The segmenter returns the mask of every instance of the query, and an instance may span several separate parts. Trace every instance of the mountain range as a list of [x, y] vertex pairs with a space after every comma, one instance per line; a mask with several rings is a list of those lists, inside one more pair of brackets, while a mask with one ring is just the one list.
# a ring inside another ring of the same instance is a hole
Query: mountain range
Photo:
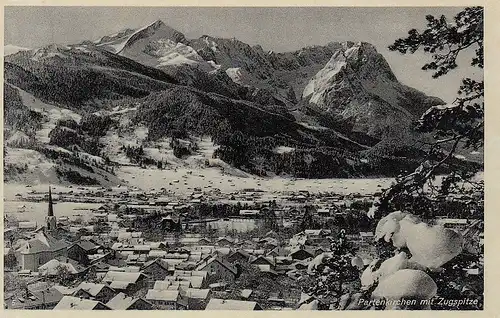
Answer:
[[[41, 153], [52, 161], [62, 152], [73, 159], [66, 159], [68, 172], [78, 165], [93, 165], [99, 169], [79, 169], [80, 175], [97, 180], [96, 173], [109, 179], [108, 173], [121, 164], [165, 167], [187, 162], [200, 151], [199, 141], [209, 137], [214, 147], [211, 156], [244, 171], [262, 175], [291, 175], [311, 177], [390, 175], [411, 167], [422, 153], [414, 146], [425, 137], [412, 131], [412, 123], [431, 106], [445, 104], [441, 99], [427, 95], [398, 81], [384, 57], [371, 44], [363, 42], [334, 42], [283, 53], [268, 51], [259, 46], [251, 46], [236, 39], [227, 39], [204, 35], [196, 39], [189, 39], [183, 34], [159, 20], [142, 28], [132, 29], [75, 44], [55, 44], [33, 49], [5, 49], [4, 78], [6, 127], [4, 136], [8, 151], [21, 148]], [[55, 121], [48, 108], [62, 115]], [[68, 179], [69, 174], [59, 171], [59, 177]], [[83, 159], [83, 153], [93, 158], [89, 163]], [[27, 128], [16, 121], [21, 120], [31, 124]], [[96, 125], [102, 130], [97, 132], [88, 127]], [[173, 151], [174, 157], [168, 155], [168, 151]]]

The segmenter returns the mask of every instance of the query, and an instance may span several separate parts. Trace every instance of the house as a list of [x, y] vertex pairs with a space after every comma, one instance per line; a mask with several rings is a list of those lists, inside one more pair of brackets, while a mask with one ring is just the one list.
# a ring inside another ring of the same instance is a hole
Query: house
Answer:
[[187, 288], [189, 289], [180, 291], [180, 297], [179, 302], [182, 303], [185, 308], [189, 310], [204, 310], [209, 300], [211, 295], [211, 289], [207, 289]]
[[144, 242], [144, 245], [149, 245], [151, 250], [157, 250], [166, 251], [168, 247], [167, 243], [165, 242]]
[[203, 237], [204, 238], [200, 238], [198, 242], [200, 244], [205, 245], [209, 245], [213, 243], [207, 238]]
[[115, 290], [122, 291], [128, 294], [134, 293], [142, 288], [147, 286], [148, 279], [146, 275], [138, 272], [128, 272], [108, 271], [104, 277], [102, 281], [106, 283]]
[[262, 310], [262, 308], [257, 302], [251, 301], [233, 300], [229, 299], [225, 300], [226, 299], [211, 298], [205, 309], [206, 310], [245, 310], [249, 311], [258, 310]]
[[141, 271], [151, 279], [153, 281], [166, 279], [164, 278], [169, 275], [169, 269], [168, 264], [161, 259], [157, 258], [159, 259], [152, 260], [146, 263], [142, 266]]
[[165, 280], [167, 281], [155, 281], [153, 289], [156, 290], [169, 290], [169, 287], [173, 285], [172, 282], [174, 281], [170, 280]]
[[222, 280], [230, 281], [234, 281], [237, 275], [237, 270], [235, 266], [225, 261], [218, 256], [214, 256], [210, 258], [199, 263], [195, 270], [200, 271], [207, 271], [210, 276], [216, 277]]
[[72, 296], [75, 291], [75, 288], [72, 288], [60, 285], [54, 285], [53, 288], [54, 288], [60, 292], [63, 296]]
[[314, 252], [312, 252], [308, 249], [304, 248], [297, 248], [293, 250], [292, 250], [289, 256], [294, 260], [303, 260], [314, 257]]
[[28, 295], [24, 297], [12, 298], [4, 301], [7, 309], [27, 309], [31, 310], [36, 309], [53, 309], [57, 305], [64, 295], [60, 291], [53, 287], [45, 286], [43, 288], [39, 288], [34, 290], [28, 286]]
[[77, 261], [82, 264], [86, 265], [90, 264], [90, 260], [88, 256], [90, 255], [97, 254], [98, 250], [102, 248], [102, 246], [96, 244], [90, 241], [84, 240], [75, 243], [68, 247], [67, 256]]
[[82, 282], [76, 289], [76, 290], [72, 296], [87, 299], [97, 300], [103, 303], [106, 303], [116, 295], [116, 293], [113, 289], [108, 286], [104, 284], [98, 284], [94, 283]]
[[28, 221], [22, 221], [18, 223], [18, 229], [22, 231], [32, 231], [36, 229], [37, 228], [37, 224], [36, 222]]
[[169, 215], [167, 216], [162, 218], [161, 223], [161, 227], [163, 230], [170, 231], [176, 231], [181, 229], [182, 225], [182, 223], [180, 217], [176, 216]]
[[274, 278], [276, 278], [279, 274], [270, 266], [272, 265], [264, 264], [258, 264], [260, 265], [256, 265], [260, 272], [265, 275], [273, 279]]
[[93, 215], [92, 219], [97, 223], [103, 223], [108, 221], [108, 214], [106, 213], [93, 213]]
[[228, 261], [229, 262], [233, 264], [237, 263], [241, 263], [240, 264], [248, 262], [250, 258], [250, 254], [243, 250], [239, 249], [228, 255], [227, 259]]
[[175, 270], [173, 274], [173, 276], [177, 278], [178, 280], [182, 280], [189, 281], [192, 287], [195, 288], [202, 288], [206, 286], [206, 281], [208, 277], [208, 272], [206, 271], [189, 271]]
[[228, 284], [224, 282], [216, 282], [218, 283], [213, 283], [209, 285], [209, 289], [213, 291], [224, 291]]
[[69, 244], [62, 240], [58, 240], [42, 229], [42, 230], [36, 232], [33, 238], [26, 241], [22, 240], [13, 246], [16, 258], [22, 270], [36, 271], [40, 265], [44, 264], [58, 256], [66, 256]]
[[173, 310], [177, 309], [177, 303], [180, 297], [178, 290], [160, 290], [150, 289], [147, 293], [145, 299], [154, 305], [159, 309], [168, 310]]
[[232, 246], [234, 244], [234, 240], [230, 238], [226, 237], [222, 237], [217, 240], [217, 245], [222, 246]]
[[250, 259], [250, 264], [255, 265], [266, 265], [272, 267], [270, 268], [274, 268], [276, 264], [275, 263], [273, 259], [269, 257], [265, 257], [261, 255], [256, 257], [255, 256]]
[[267, 256], [274, 257], [281, 257], [288, 256], [290, 253], [290, 249], [286, 247], [275, 247], [267, 253]]
[[109, 271], [110, 265], [102, 261], [99, 261], [93, 264], [92, 265], [93, 270], [97, 273], [106, 273]]
[[314, 230], [310, 229], [306, 229], [305, 231], [304, 229], [304, 234], [306, 235], [308, 239], [317, 239], [325, 236], [330, 234], [331, 232], [331, 231], [324, 229]]
[[331, 214], [330, 209], [324, 208], [320, 209], [317, 209], [316, 213], [318, 214], [316, 215], [323, 217], [327, 217], [331, 216]]
[[252, 294], [253, 292], [253, 290], [249, 289], [243, 289], [240, 294], [241, 296], [244, 300], [248, 300]]
[[154, 260], [160, 258], [165, 258], [168, 252], [163, 250], [152, 250], [148, 253], [147, 258], [147, 260]]
[[104, 304], [100, 302], [95, 300], [83, 299], [76, 297], [68, 296], [64, 296], [54, 308], [54, 310], [111, 310], [111, 308]]
[[60, 270], [65, 269], [70, 275], [81, 275], [85, 274], [88, 268], [80, 264], [76, 261], [71, 259], [64, 256], [59, 256], [55, 258], [42, 265], [38, 268], [38, 272], [43, 276], [56, 276], [61, 274]]
[[119, 293], [105, 304], [113, 310], [153, 310], [153, 305], [149, 302], [142, 298], [130, 297], [123, 293]]
[[260, 211], [258, 210], [248, 210], [244, 209], [239, 211], [239, 215], [243, 217], [255, 217], [260, 215]]

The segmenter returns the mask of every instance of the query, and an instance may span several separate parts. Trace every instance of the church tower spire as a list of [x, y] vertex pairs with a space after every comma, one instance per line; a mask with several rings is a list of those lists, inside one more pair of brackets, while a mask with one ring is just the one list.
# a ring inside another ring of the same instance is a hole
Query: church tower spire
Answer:
[[56, 219], [54, 215], [53, 206], [53, 204], [51, 192], [51, 188], [49, 185], [48, 202], [48, 214], [46, 218], [46, 227], [48, 231], [52, 231], [56, 229]]
[[49, 185], [48, 201], [49, 199], [48, 208], [48, 214], [49, 218], [50, 216], [54, 216], [53, 208], [53, 204], [51, 192], [51, 188]]

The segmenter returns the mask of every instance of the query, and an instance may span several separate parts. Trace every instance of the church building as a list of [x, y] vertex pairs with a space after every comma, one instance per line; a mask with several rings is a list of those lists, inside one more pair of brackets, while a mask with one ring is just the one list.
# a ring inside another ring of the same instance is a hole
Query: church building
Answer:
[[51, 235], [56, 229], [57, 223], [54, 215], [53, 204], [50, 186], [49, 189], [49, 198], [48, 213], [46, 219], [46, 226], [35, 231], [32, 238], [28, 240], [21, 240], [14, 245], [16, 258], [21, 269], [24, 270], [37, 271], [39, 266], [42, 265], [58, 256], [66, 256], [69, 244], [63, 240], [58, 240]]

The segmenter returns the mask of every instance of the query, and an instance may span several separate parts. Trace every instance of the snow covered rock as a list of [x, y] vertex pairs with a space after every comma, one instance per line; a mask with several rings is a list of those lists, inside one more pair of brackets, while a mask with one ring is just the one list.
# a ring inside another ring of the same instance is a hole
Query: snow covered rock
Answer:
[[410, 269], [405, 269], [394, 272], [395, 273], [381, 280], [379, 284], [372, 294], [372, 297], [376, 299], [385, 299], [386, 303], [386, 309], [392, 309], [401, 308], [397, 301], [415, 301], [415, 306], [420, 306], [422, 300], [428, 300], [435, 296], [437, 292], [437, 286], [430, 276], [423, 271]]
[[308, 274], [313, 274], [316, 269], [327, 259], [333, 254], [329, 253], [327, 253], [325, 252], [318, 255], [312, 260], [309, 262], [307, 270]]
[[299, 310], [318, 310], [318, 300], [314, 300], [309, 303], [302, 304], [298, 309]]
[[398, 211], [390, 214], [380, 220], [375, 231], [375, 239], [378, 240], [383, 238], [385, 241], [390, 242], [397, 248], [407, 247], [412, 256], [410, 260], [413, 262], [430, 269], [436, 269], [452, 259], [463, 251], [463, 238], [461, 234], [439, 225], [429, 225], [421, 221], [415, 216]]
[[358, 256], [354, 256], [351, 260], [351, 264], [353, 267], [357, 267], [360, 271], [361, 270], [364, 268], [364, 263], [362, 258]]
[[[408, 257], [405, 252], [401, 252], [396, 255], [384, 261], [380, 264], [381, 261], [378, 259], [374, 260], [363, 272], [361, 278], [361, 284], [365, 289], [371, 286], [376, 282], [381, 280], [388, 276], [389, 276], [402, 269], [406, 269], [408, 265]], [[379, 263], [380, 265], [378, 269], [374, 270]]]

